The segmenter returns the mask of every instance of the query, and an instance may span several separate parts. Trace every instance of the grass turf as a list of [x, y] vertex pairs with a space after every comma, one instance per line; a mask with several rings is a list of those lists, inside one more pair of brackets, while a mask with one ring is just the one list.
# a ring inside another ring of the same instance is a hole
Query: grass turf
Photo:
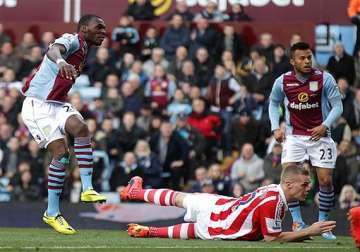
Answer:
[[301, 251], [339, 251], [343, 252], [352, 251], [358, 251], [355, 247], [351, 237], [340, 237], [335, 241], [326, 241], [319, 237], [310, 242], [296, 243], [268, 243], [264, 242], [224, 241], [181, 240], [161, 239], [157, 239], [153, 238], [149, 239], [130, 238], [125, 231], [93, 230], [81, 230], [75, 235], [67, 236], [59, 234], [50, 229], [22, 228], [0, 228], [0, 252], [5, 251], [71, 251], [80, 252], [99, 251], [103, 252], [114, 251], [187, 251], [249, 251], [253, 252], [258, 251], [275, 251], [273, 252], [288, 251], [292, 252]]

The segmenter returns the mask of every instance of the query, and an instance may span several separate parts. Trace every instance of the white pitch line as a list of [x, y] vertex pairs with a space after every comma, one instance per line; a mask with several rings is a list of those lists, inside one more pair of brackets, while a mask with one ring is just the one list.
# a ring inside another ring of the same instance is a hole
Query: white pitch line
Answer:
[[137, 246], [120, 246], [116, 247], [108, 246], [63, 246], [45, 247], [47, 246], [32, 247], [0, 247], [0, 250], [11, 249], [31, 249], [35, 250], [40, 249], [48, 249], [52, 250], [69, 249], [75, 250], [86, 249], [340, 249], [351, 250], [356, 248], [354, 247], [344, 247], [337, 246], [333, 247], [321, 246], [315, 247], [317, 246], [307, 247], [309, 246], [303, 247], [294, 247], [278, 246], [274, 247], [260, 246], [245, 246], [223, 247], [214, 247], [192, 246], [149, 246], [145, 247]]

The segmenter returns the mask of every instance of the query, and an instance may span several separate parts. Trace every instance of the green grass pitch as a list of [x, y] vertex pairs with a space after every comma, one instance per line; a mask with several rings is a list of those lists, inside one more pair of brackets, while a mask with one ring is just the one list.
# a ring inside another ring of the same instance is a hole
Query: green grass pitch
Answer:
[[183, 251], [187, 252], [194, 251], [249, 251], [253, 252], [260, 251], [292, 252], [301, 251], [321, 251], [325, 252], [332, 251], [338, 251], [342, 252], [353, 251], [358, 251], [355, 247], [351, 237], [338, 237], [337, 241], [331, 242], [318, 238], [311, 242], [295, 243], [268, 243], [264, 242], [224, 241], [181, 240], [161, 239], [157, 239], [153, 238], [149, 239], [130, 238], [125, 231], [93, 230], [81, 230], [75, 235], [69, 236], [61, 235], [50, 229], [42, 228], [0, 228], [0, 252], [5, 251], [69, 251], [80, 252], [99, 251], [103, 252], [114, 251]]

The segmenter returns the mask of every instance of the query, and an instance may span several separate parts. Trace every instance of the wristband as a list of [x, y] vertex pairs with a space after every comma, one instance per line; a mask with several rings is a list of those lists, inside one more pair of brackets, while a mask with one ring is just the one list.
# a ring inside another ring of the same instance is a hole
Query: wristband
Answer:
[[56, 64], [58, 65], [62, 62], [66, 63], [66, 61], [62, 58], [56, 60]]

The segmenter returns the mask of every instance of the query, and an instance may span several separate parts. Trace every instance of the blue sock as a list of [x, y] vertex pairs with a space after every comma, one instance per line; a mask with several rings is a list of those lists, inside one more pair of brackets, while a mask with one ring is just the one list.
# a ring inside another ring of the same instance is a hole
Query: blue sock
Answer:
[[321, 221], [327, 221], [329, 218], [329, 213], [331, 209], [334, 205], [335, 196], [333, 187], [326, 187], [320, 186], [319, 197], [319, 204], [320, 202], [319, 209], [319, 216], [318, 220]]
[[63, 163], [57, 160], [53, 159], [49, 166], [48, 179], [48, 206], [47, 211], [46, 211], [48, 216], [55, 216], [59, 214], [60, 212], [59, 205], [60, 197], [62, 190], [65, 178], [65, 167]]
[[87, 191], [85, 190], [93, 189], [92, 182], [93, 164], [93, 160], [91, 142], [91, 138], [89, 137], [76, 137], [74, 140], [74, 148], [75, 154], [80, 171], [80, 175], [82, 184], [82, 191]]
[[291, 202], [288, 204], [289, 210], [291, 214], [294, 223], [295, 222], [300, 223], [304, 223], [302, 219], [300, 207], [299, 201], [294, 201], [296, 202]]

